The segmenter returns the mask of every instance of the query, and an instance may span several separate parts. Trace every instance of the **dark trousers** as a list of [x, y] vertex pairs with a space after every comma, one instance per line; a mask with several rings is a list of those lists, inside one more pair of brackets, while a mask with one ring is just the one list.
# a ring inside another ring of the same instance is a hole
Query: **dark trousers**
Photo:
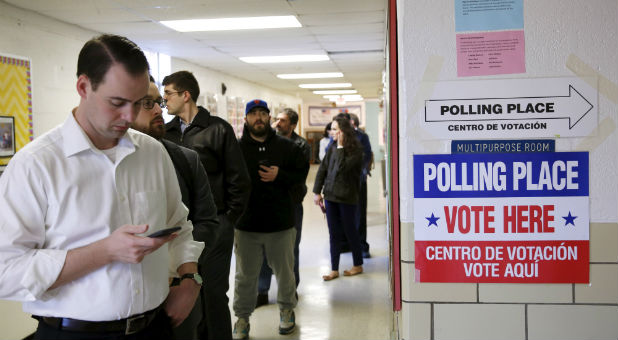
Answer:
[[232, 339], [231, 318], [229, 307], [229, 299], [227, 295], [229, 288], [229, 277], [234, 238], [234, 227], [225, 215], [218, 215], [222, 230], [215, 245], [211, 251], [205, 254], [202, 268], [204, 283], [202, 287], [201, 294], [203, 306], [203, 318], [198, 329], [199, 339]]
[[350, 247], [352, 252], [354, 266], [359, 266], [363, 264], [362, 251], [359, 235], [356, 226], [356, 215], [357, 205], [333, 202], [325, 200], [327, 222], [329, 230], [331, 261], [331, 268], [334, 272], [339, 270], [339, 262], [341, 251], [341, 243], [347, 238]]
[[361, 179], [361, 183], [359, 193], [359, 199], [358, 208], [356, 214], [356, 219], [361, 246], [363, 252], [369, 252], [369, 245], [367, 242], [367, 183], [366, 178]]
[[[296, 284], [297, 288], [300, 282], [299, 273], [299, 245], [301, 240], [302, 226], [303, 215], [304, 213], [302, 203], [294, 204], [294, 216], [295, 220], [296, 236], [294, 248], [294, 272]], [[266, 295], [270, 288], [272, 275], [273, 273], [270, 267], [268, 266], [266, 257], [265, 257], [260, 271], [258, 283], [258, 293]]]
[[34, 335], [34, 340], [63, 339], [89, 339], [112, 340], [139, 340], [162, 339], [172, 339], [172, 331], [170, 319], [162, 308], [148, 327], [138, 333], [127, 335], [120, 333], [100, 333], [78, 332], [63, 330], [55, 328], [41, 321], [40, 320], [36, 331]]

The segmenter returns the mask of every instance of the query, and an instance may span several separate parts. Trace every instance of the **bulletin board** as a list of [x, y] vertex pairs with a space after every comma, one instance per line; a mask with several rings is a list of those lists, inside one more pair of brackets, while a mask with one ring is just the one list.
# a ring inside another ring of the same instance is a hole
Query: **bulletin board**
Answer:
[[31, 65], [30, 60], [26, 58], [0, 54], [0, 149], [0, 173], [8, 163], [15, 152], [20, 149], [33, 139], [32, 104]]
[[335, 107], [313, 106], [309, 106], [308, 110], [309, 112], [309, 126], [325, 126], [332, 121], [333, 117], [340, 113], [349, 113], [356, 114], [362, 120], [363, 116], [361, 114], [361, 105], [356, 105], [352, 106], [341, 106]]

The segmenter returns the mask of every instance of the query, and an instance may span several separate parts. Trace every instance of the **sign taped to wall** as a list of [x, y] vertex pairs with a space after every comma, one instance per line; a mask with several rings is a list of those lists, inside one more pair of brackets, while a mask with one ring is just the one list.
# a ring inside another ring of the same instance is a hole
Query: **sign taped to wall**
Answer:
[[451, 155], [414, 155], [415, 277], [417, 282], [551, 283], [587, 283], [589, 279], [589, 158], [588, 152], [560, 152], [554, 153], [455, 154]]

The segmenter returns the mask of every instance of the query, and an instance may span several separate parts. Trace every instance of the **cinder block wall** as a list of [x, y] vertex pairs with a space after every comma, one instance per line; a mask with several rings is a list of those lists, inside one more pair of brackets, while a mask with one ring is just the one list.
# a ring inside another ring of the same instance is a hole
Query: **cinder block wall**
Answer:
[[399, 339], [618, 339], [618, 175], [616, 170], [618, 162], [618, 134], [616, 130], [618, 117], [618, 0], [524, 0], [524, 24], [526, 51], [526, 74], [464, 78], [469, 80], [552, 77], [578, 77], [592, 74], [598, 78], [599, 125], [594, 134], [584, 138], [557, 138], [555, 151], [590, 151], [590, 284], [504, 284], [414, 283], [413, 184], [412, 155], [416, 153], [450, 153], [450, 141], [423, 141], [418, 112], [424, 98], [431, 94], [431, 82], [457, 80], [456, 62], [454, 0], [398, 0], [398, 25], [400, 136], [400, 191], [401, 229], [402, 310], [399, 316]]

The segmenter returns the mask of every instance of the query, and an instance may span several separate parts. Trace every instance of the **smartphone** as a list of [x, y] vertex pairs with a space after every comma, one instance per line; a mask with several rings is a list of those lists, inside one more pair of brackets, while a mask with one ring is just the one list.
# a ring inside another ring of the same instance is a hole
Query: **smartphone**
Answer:
[[180, 225], [175, 227], [172, 227], [156, 231], [146, 236], [153, 238], [155, 238], [167, 236], [181, 229]]
[[258, 161], [258, 169], [262, 169], [259, 167], [262, 165], [268, 167], [270, 166], [268, 160], [263, 159]]

